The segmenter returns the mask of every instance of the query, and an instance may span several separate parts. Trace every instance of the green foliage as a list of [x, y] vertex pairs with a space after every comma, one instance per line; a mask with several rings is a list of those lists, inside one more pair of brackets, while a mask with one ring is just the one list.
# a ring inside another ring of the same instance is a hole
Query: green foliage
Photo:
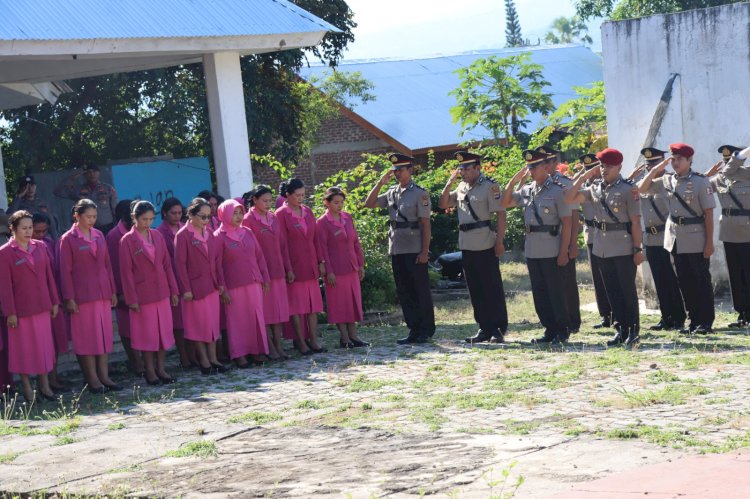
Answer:
[[506, 42], [506, 47], [518, 47], [528, 45], [524, 40], [522, 36], [520, 23], [517, 12], [514, 0], [505, 0], [505, 10], [506, 26], [505, 30]]
[[456, 70], [460, 80], [460, 86], [449, 93], [456, 97], [457, 104], [451, 110], [453, 123], [460, 123], [462, 129], [461, 134], [480, 126], [488, 129], [497, 143], [500, 139], [520, 138], [523, 128], [529, 123], [528, 116], [535, 112], [545, 115], [554, 110], [551, 94], [544, 90], [551, 84], [544, 78], [542, 65], [531, 62], [531, 54], [525, 53], [502, 58], [494, 57], [478, 59], [467, 67]]
[[578, 96], [564, 103], [553, 113], [547, 118], [546, 123], [535, 133], [529, 145], [534, 147], [551, 142], [554, 135], [564, 132], [564, 137], [558, 144], [558, 148], [570, 156], [577, 156], [590, 152], [601, 150], [607, 146], [606, 124], [605, 91], [603, 81], [597, 81], [590, 87], [573, 87]]
[[596, 17], [604, 17], [614, 20], [620, 20], [664, 13], [669, 13], [736, 3], [741, 3], [742, 0], [624, 0], [579, 0], [575, 2], [577, 15], [584, 20]]
[[588, 27], [577, 15], [570, 18], [562, 16], [554, 19], [550, 31], [544, 36], [544, 42], [552, 44], [566, 44], [575, 43], [592, 44], [593, 40], [588, 34]]

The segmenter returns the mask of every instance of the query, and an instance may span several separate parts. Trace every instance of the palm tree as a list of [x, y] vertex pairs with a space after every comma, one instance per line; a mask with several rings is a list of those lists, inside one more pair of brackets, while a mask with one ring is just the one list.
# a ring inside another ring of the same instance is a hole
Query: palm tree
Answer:
[[554, 19], [550, 30], [544, 37], [545, 42], [551, 44], [567, 44], [577, 42], [585, 44], [592, 44], [594, 40], [587, 34], [588, 30], [587, 26], [577, 15], [570, 18], [560, 17]]

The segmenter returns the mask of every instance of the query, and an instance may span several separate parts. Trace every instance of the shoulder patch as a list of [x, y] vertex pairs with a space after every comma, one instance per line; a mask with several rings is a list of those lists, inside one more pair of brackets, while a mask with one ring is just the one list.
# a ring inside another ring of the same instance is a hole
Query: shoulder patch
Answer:
[[421, 201], [423, 206], [429, 206], [430, 202], [429, 194], [425, 193], [421, 195]]
[[497, 184], [497, 181], [489, 177], [485, 177], [488, 182], [492, 184]]

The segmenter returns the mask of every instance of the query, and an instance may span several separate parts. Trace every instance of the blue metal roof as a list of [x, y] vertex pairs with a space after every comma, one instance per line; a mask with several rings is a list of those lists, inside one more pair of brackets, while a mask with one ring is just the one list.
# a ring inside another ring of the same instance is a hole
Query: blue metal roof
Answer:
[[329, 31], [339, 31], [334, 26], [285, 0], [0, 0], [0, 41], [69, 40], [143, 38], [222, 37]]
[[[566, 46], [534, 47], [488, 50], [455, 55], [403, 60], [345, 61], [340, 64], [338, 70], [351, 72], [358, 71], [376, 87], [372, 90], [377, 99], [355, 107], [354, 112], [411, 150], [457, 144], [466, 141], [491, 138], [492, 134], [484, 128], [477, 128], [460, 137], [460, 125], [452, 123], [450, 108], [456, 104], [455, 97], [447, 94], [459, 86], [459, 77], [454, 73], [456, 69], [467, 66], [477, 59], [492, 56], [502, 57], [530, 51], [533, 61], [542, 65], [544, 76], [552, 84], [546, 90], [553, 94], [552, 98], [555, 104], [559, 105], [575, 96], [573, 86], [587, 86], [602, 79], [602, 58], [584, 46]], [[302, 77], [322, 74], [327, 68], [319, 65], [301, 70]], [[541, 119], [540, 115], [531, 115], [528, 131], [535, 130]]]

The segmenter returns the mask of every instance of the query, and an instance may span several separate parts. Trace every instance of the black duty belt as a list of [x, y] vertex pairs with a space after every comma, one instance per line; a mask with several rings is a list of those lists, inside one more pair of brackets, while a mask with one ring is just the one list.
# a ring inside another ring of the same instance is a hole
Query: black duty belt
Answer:
[[750, 216], [750, 210], [748, 209], [730, 208], [726, 208], [721, 211], [722, 215], [727, 216]]
[[673, 221], [673, 223], [679, 226], [685, 225], [689, 225], [702, 224], [705, 220], [703, 216], [693, 217], [673, 217], [671, 214], [669, 218]]
[[403, 229], [407, 228], [410, 229], [419, 229], [419, 221], [410, 222], [408, 221], [404, 222], [394, 221], [390, 221], [390, 227], [393, 229]]
[[666, 227], [666, 223], [661, 225], [657, 225], [648, 227], [645, 228], [645, 232], [654, 235], [656, 235], [661, 232], [664, 232]]
[[479, 221], [472, 223], [460, 224], [458, 228], [462, 231], [468, 231], [480, 228], [487, 227], [491, 225], [489, 220], [485, 220], [483, 221]]
[[545, 232], [549, 233], [554, 236], [559, 235], [559, 225], [526, 225], [526, 232], [528, 233]]
[[587, 227], [594, 227], [594, 221], [593, 219], [589, 220], [588, 219], [584, 219], [584, 222]]
[[622, 222], [609, 222], [601, 221], [594, 220], [594, 227], [604, 232], [613, 231], [630, 231], [632, 224], [629, 222], [620, 223]]

